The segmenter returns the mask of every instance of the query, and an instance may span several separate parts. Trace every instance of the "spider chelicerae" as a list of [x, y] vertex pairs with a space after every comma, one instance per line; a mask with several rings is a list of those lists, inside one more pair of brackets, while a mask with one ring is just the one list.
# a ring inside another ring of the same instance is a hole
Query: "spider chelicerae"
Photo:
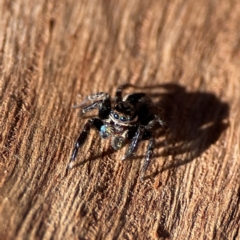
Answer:
[[162, 118], [162, 112], [160, 108], [152, 102], [151, 98], [144, 93], [140, 92], [127, 95], [123, 97], [122, 92], [127, 85], [123, 85], [117, 89], [115, 97], [115, 104], [113, 108], [111, 106], [111, 99], [109, 93], [101, 92], [87, 96], [83, 102], [74, 108], [80, 108], [80, 116], [95, 109], [98, 109], [98, 118], [95, 117], [88, 120], [85, 124], [82, 131], [77, 139], [73, 150], [68, 168], [70, 170], [73, 166], [79, 149], [85, 142], [89, 133], [91, 128], [95, 128], [103, 139], [111, 138], [111, 145], [115, 150], [119, 150], [128, 143], [130, 144], [121, 160], [124, 160], [132, 156], [137, 149], [140, 141], [144, 140], [148, 140], [148, 145], [142, 170], [143, 176], [144, 176], [153, 154], [155, 139], [154, 132], [156, 128], [160, 126], [164, 129], [165, 123]]

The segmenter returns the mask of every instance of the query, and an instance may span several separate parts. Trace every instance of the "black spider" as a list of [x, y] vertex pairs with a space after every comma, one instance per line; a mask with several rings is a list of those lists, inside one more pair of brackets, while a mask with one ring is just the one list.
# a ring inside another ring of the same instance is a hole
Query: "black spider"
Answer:
[[154, 142], [154, 135], [153, 131], [157, 125], [161, 126], [163, 129], [165, 125], [160, 115], [161, 115], [159, 109], [145, 93], [134, 93], [122, 97], [122, 91], [125, 86], [124, 84], [123, 86], [119, 87], [116, 92], [115, 105], [113, 109], [111, 107], [111, 100], [109, 94], [104, 92], [101, 92], [87, 96], [85, 100], [79, 105], [75, 107], [81, 108], [80, 115], [81, 115], [94, 109], [98, 108], [98, 118], [92, 118], [87, 121], [75, 144], [68, 167], [70, 169], [72, 168], [77, 155], [78, 150], [85, 142], [91, 128], [94, 127], [98, 130], [102, 138], [107, 138], [111, 137], [111, 144], [114, 149], [117, 150], [123, 147], [128, 141], [130, 144], [122, 159], [124, 160], [130, 157], [136, 150], [140, 141], [143, 140], [149, 140], [143, 167], [143, 176], [146, 171], [153, 154]]

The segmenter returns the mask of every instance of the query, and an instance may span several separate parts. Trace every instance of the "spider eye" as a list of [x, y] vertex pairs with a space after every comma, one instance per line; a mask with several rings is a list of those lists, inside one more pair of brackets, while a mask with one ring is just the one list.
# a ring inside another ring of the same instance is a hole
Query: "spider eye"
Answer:
[[114, 113], [114, 117], [115, 119], [119, 119], [119, 115], [116, 113]]
[[123, 116], [122, 117], [121, 115], [120, 120], [124, 122], [127, 121], [127, 118]]

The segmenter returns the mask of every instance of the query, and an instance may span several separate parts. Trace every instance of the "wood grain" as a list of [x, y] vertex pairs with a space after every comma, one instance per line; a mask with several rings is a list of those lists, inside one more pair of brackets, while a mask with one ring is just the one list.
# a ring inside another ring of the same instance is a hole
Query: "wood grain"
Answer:
[[[0, 97], [1, 101], [0, 116], [1, 131], [0, 148], [0, 239], [181, 239], [240, 239], [240, 160], [239, 156], [240, 148], [240, 33], [240, 1], [206, 0], [197, 1], [185, 0], [131, 0], [90, 1], [62, 0], [17, 0], [13, 1], [1, 0], [0, 5]], [[101, 139], [93, 130], [86, 143], [79, 153], [75, 167], [66, 174], [66, 169], [74, 143], [86, 120], [78, 118], [78, 110], [71, 109], [73, 105], [81, 102], [82, 97], [95, 92], [104, 91], [114, 95], [117, 86], [124, 83], [130, 83], [136, 87], [127, 88], [125, 92], [143, 91], [148, 93], [158, 105], [164, 108], [170, 132], [166, 136], [156, 133], [157, 143], [154, 160], [150, 164], [145, 181], [141, 181], [139, 177], [147, 143], [142, 142], [135, 156], [124, 163], [120, 159], [124, 150], [113, 152], [108, 141]]]

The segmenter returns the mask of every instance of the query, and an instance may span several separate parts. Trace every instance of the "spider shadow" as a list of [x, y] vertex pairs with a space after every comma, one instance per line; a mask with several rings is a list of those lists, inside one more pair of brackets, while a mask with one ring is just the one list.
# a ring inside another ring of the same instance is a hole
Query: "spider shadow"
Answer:
[[[160, 171], [156, 172], [144, 178], [153, 177], [164, 171], [178, 167], [189, 163], [199, 156], [218, 140], [223, 131], [229, 126], [228, 122], [226, 120], [229, 115], [229, 106], [226, 102], [221, 102], [213, 93], [197, 91], [195, 92], [187, 92], [185, 87], [172, 83], [164, 84], [151, 86], [139, 87], [127, 84], [123, 88], [133, 88], [135, 92], [145, 92], [151, 97], [158, 108], [163, 110], [163, 118], [167, 125], [166, 144], [164, 140], [158, 141], [155, 146], [155, 149], [164, 149], [160, 154], [155, 154], [153, 158], [173, 156], [170, 163], [163, 166]], [[82, 162], [75, 165], [76, 167], [84, 164], [87, 162], [108, 156], [114, 153], [116, 151], [110, 147], [100, 154], [91, 157]], [[162, 130], [154, 132], [157, 139], [162, 139], [164, 135]], [[144, 158], [146, 156], [133, 156], [131, 160], [140, 158]]]
[[[149, 94], [155, 101], [156, 105], [164, 110], [164, 114], [163, 118], [165, 119], [168, 128], [166, 136], [166, 141], [167, 143], [165, 147], [163, 141], [156, 144], [155, 149], [163, 148], [162, 153], [154, 156], [155, 157], [165, 157], [172, 156], [172, 161], [168, 164], [163, 166], [160, 171], [156, 172], [149, 177], [154, 177], [164, 171], [178, 167], [189, 163], [199, 156], [218, 140], [224, 130], [226, 130], [229, 125], [227, 120], [229, 116], [229, 105], [226, 103], [221, 101], [212, 92], [203, 92], [199, 91], [193, 92], [187, 92], [183, 86], [177, 84], [169, 83], [160, 85], [147, 87], [146, 89], [150, 91]], [[157, 92], [161, 89], [164, 92]], [[151, 94], [151, 89], [155, 90]], [[159, 133], [156, 138], [160, 137]]]

